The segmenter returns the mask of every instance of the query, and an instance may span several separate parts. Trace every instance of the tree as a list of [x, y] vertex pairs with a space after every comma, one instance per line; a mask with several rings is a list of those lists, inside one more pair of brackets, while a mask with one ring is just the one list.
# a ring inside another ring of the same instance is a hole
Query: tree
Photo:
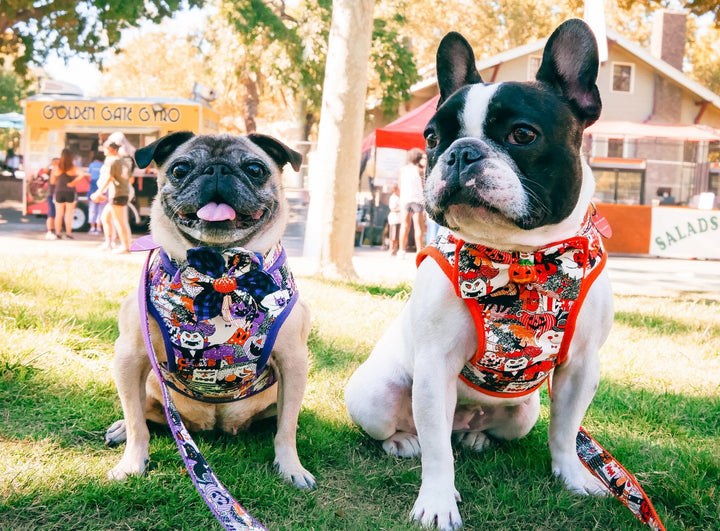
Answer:
[[100, 82], [100, 92], [106, 96], [143, 97], [158, 96], [190, 98], [193, 82], [203, 80], [204, 64], [199, 48], [186, 37], [175, 36], [159, 31], [138, 36], [131, 41], [116, 55], [107, 61]]
[[688, 75], [705, 86], [716, 94], [720, 94], [720, 28], [714, 27], [709, 27], [701, 34], [696, 38], [691, 40], [689, 48], [689, 54], [691, 61], [691, 69], [688, 73]]
[[22, 112], [21, 101], [29, 95], [29, 88], [30, 84], [28, 80], [11, 71], [0, 68], [0, 113], [18, 112]]
[[186, 5], [191, 7], [203, 5], [205, 0], [57, 0], [51, 1], [3, 0], [0, 4], [0, 65], [4, 61], [3, 56], [14, 58], [13, 67], [19, 73], [24, 74], [30, 62], [42, 64], [51, 50], [66, 58], [75, 53], [83, 54], [96, 62], [100, 62], [104, 52], [119, 41], [121, 30], [135, 24], [141, 20], [159, 21]]
[[356, 276], [352, 263], [355, 225], [355, 193], [360, 164], [360, 152], [363, 130], [368, 62], [372, 37], [374, 0], [334, 0], [332, 22], [328, 42], [328, 54], [326, 64], [316, 158], [311, 169], [311, 196], [306, 233], [306, 246], [318, 261], [318, 271], [325, 276], [338, 277]]
[[[244, 98], [245, 119], [254, 118], [253, 112], [261, 108], [263, 99], [281, 99], [284, 104], [279, 107], [298, 121], [303, 123], [301, 140], [309, 139], [319, 117], [331, 14], [331, 0], [301, 0], [292, 6], [281, 0], [221, 0], [218, 17], [225, 19], [234, 29], [233, 45], [237, 59], [225, 67], [224, 85], [236, 87], [236, 92]], [[409, 88], [418, 78], [412, 55], [397, 31], [403, 20], [390, 12], [387, 19], [376, 19], [373, 32], [372, 67], [369, 72], [373, 96], [383, 101], [383, 107], [394, 111], [399, 103], [409, 99]], [[225, 47], [228, 40], [219, 41], [209, 34], [208, 39], [213, 45]]]

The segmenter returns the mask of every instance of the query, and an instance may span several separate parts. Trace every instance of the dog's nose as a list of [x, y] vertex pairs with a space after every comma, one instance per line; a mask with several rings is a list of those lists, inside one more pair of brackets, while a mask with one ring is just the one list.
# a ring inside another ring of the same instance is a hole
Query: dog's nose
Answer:
[[449, 167], [457, 166], [458, 171], [461, 171], [466, 167], [486, 157], [486, 153], [480, 146], [474, 145], [469, 145], [465, 144], [457, 147], [448, 155], [447, 163]]
[[221, 177], [233, 174], [232, 173], [232, 169], [228, 165], [222, 164], [214, 164], [205, 168], [203, 175], [211, 177]]

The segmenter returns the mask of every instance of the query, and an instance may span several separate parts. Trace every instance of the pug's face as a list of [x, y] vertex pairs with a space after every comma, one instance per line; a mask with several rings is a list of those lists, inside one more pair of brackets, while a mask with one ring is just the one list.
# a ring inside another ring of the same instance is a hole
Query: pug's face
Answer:
[[281, 168], [289, 162], [297, 172], [301, 162], [301, 155], [270, 136], [252, 135], [244, 137], [205, 135], [196, 137], [191, 133], [182, 132], [169, 135], [137, 151], [134, 157], [141, 168], [155, 161], [160, 168], [158, 179], [158, 193], [152, 207], [151, 230], [157, 242], [165, 247], [168, 242], [162, 241], [170, 233], [188, 243], [184, 247], [208, 246], [221, 248], [243, 246], [263, 233], [268, 227], [273, 226], [285, 207], [280, 181]]

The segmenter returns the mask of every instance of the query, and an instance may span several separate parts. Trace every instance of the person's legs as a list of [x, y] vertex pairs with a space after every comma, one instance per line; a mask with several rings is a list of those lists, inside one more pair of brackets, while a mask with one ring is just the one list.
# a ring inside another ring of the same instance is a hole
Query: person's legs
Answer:
[[406, 251], [408, 238], [409, 234], [409, 226], [411, 217], [411, 213], [406, 209], [403, 210], [401, 220], [399, 245], [400, 245], [399, 251], [402, 255]]
[[412, 216], [413, 220], [414, 234], [416, 248], [416, 252], [419, 252], [423, 247], [423, 243], [424, 239], [423, 236], [425, 231], [424, 216], [422, 212], [414, 212]]
[[125, 205], [113, 205], [111, 207], [112, 218], [119, 233], [119, 236], [124, 250], [129, 252], [130, 246], [130, 237], [129, 222], [127, 216], [127, 209]]
[[55, 228], [55, 233], [58, 238], [61, 236], [63, 219], [64, 219], [64, 215], [67, 204], [65, 203], [56, 202]]
[[99, 214], [100, 204], [97, 203], [89, 199], [88, 204], [88, 220], [90, 229], [88, 233], [93, 234], [97, 232], [99, 221]]
[[110, 249], [112, 240], [114, 237], [114, 232], [112, 220], [112, 208], [110, 203], [106, 203], [101, 213], [100, 218], [105, 240], [103, 244], [101, 245], [101, 249]]
[[69, 236], [72, 234], [72, 224], [74, 215], [74, 211], [76, 203], [72, 202], [73, 203], [66, 203], [65, 207], [66, 207], [65, 215], [64, 217], [66, 234]]

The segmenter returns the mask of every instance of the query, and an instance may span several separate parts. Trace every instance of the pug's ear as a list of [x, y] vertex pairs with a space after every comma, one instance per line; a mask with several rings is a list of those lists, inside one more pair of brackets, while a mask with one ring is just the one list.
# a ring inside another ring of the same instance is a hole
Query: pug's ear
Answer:
[[178, 147], [194, 136], [194, 133], [187, 131], [182, 131], [167, 135], [140, 149], [136, 150], [135, 155], [135, 160], [139, 168], [146, 168], [151, 162], [155, 161], [160, 167]]
[[271, 136], [253, 133], [246, 137], [269, 155], [281, 170], [289, 162], [295, 172], [299, 171], [302, 163], [302, 155]]

